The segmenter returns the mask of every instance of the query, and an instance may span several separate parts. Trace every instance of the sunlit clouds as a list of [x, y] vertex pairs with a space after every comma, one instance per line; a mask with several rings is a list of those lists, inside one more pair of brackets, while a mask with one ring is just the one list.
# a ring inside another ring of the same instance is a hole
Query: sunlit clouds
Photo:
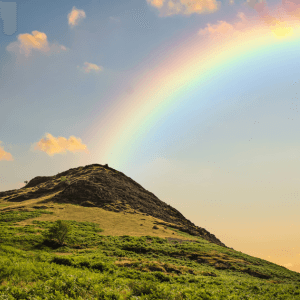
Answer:
[[227, 37], [232, 35], [235, 31], [241, 31], [242, 29], [246, 29], [246, 28], [249, 24], [249, 20], [247, 20], [244, 14], [245, 13], [240, 13], [239, 12], [238, 17], [242, 20], [232, 25], [224, 21], [218, 21], [218, 24], [216, 24], [212, 25], [208, 23], [207, 25], [204, 29], [200, 29], [198, 33], [200, 34], [198, 35], [209, 35], [210, 37], [214, 36], [218, 36], [222, 35]]
[[[281, 38], [287, 36], [292, 35], [293, 31], [292, 27], [288, 26], [286, 22], [281, 20], [283, 18], [281, 17], [277, 18], [273, 16], [270, 15], [269, 10], [266, 3], [263, 2], [254, 4], [254, 1], [250, 1], [250, 6], [254, 8], [257, 12], [261, 20], [263, 20], [267, 26], [269, 26], [273, 33], [277, 38]], [[298, 10], [299, 8], [299, 4], [297, 5], [293, 2], [289, 2], [288, 1], [289, 5], [283, 5], [283, 10], [284, 8], [285, 12], [291, 14], [289, 10], [292, 3], [295, 7], [298, 6]]]
[[[50, 156], [53, 156], [54, 154], [65, 153], [67, 151], [75, 153], [76, 152], [84, 152], [88, 154], [89, 152], [86, 145], [82, 143], [82, 139], [71, 136], [67, 139], [63, 137], [59, 137], [55, 138], [51, 134], [47, 133], [45, 138], [43, 138], [34, 145], [34, 150], [36, 150], [44, 152]], [[0, 161], [13, 161], [14, 159], [11, 153], [7, 152], [4, 148], [5, 147], [0, 145]], [[2, 143], [0, 140], [0, 144]]]
[[[293, 30], [292, 26], [282, 19], [281, 15], [284, 13], [294, 17], [300, 20], [300, 3], [298, 3], [294, 0], [289, 1], [287, 0], [282, 1], [282, 5], [278, 10], [283, 11], [278, 13], [279, 17], [277, 18], [271, 15], [266, 3], [258, 0], [248, 0], [244, 4], [257, 11], [259, 19], [264, 22], [265, 25], [268, 26], [276, 38], [284, 38], [293, 34]], [[214, 0], [147, 0], [148, 4], [156, 8], [160, 12], [159, 17], [169, 17], [173, 15], [184, 15], [214, 13], [221, 9], [221, 2]], [[207, 32], [214, 33], [217, 35], [231, 33], [236, 30], [240, 30], [238, 28], [234, 28], [225, 21], [219, 19], [218, 23], [213, 26], [207, 25], [207, 27], [199, 32]], [[257, 27], [257, 22], [252, 22], [251, 27]], [[235, 1], [230, 0], [228, 4], [233, 5]]]
[[[158, 9], [161, 14], [160, 16], [169, 16], [177, 14], [185, 15], [198, 14], [211, 13], [216, 11], [221, 8], [222, 2], [214, 0], [147, 0], [148, 4]], [[267, 21], [277, 21], [270, 17], [266, 2], [261, 0], [248, 0], [243, 3], [254, 9]], [[282, 0], [282, 6], [287, 13], [292, 16], [300, 18], [300, 2], [295, 0]], [[234, 4], [234, 0], [229, 0], [228, 4], [232, 5]]]
[[300, 3], [299, 1], [291, 0], [282, 0], [282, 5], [287, 14], [288, 14], [297, 18], [298, 19], [300, 19]]
[[[240, 21], [230, 24], [225, 21], [219, 21], [215, 24], [211, 25], [209, 22], [204, 29], [200, 29], [198, 32], [199, 35], [205, 35], [212, 39], [216, 37], [218, 38], [222, 36], [226, 38], [231, 37], [236, 33], [240, 33], [246, 30], [257, 27], [258, 22], [254, 22], [246, 17], [244, 13], [240, 12], [237, 15]], [[285, 21], [279, 18], [270, 15], [267, 9], [263, 4], [253, 6], [259, 12], [259, 18], [263, 23], [259, 26], [267, 26], [272, 31], [273, 35], [277, 38], [283, 38], [293, 35], [293, 30], [292, 25], [290, 25]]]
[[165, 17], [168, 16], [182, 14], [180, 15], [202, 14], [208, 13], [212, 13], [218, 10], [221, 5], [221, 1], [211, 0], [168, 0], [170, 1], [164, 0], [147, 0], [147, 3], [156, 8], [159, 9], [160, 15]]
[[163, 6], [164, 2], [167, 2], [164, 0], [147, 0], [148, 3], [153, 6], [157, 8], [161, 8]]
[[43, 138], [35, 145], [34, 150], [38, 150], [44, 152], [50, 156], [53, 156], [54, 154], [65, 153], [66, 151], [73, 152], [83, 152], [89, 153], [87, 146], [83, 144], [80, 138], [76, 138], [75, 136], [71, 136], [67, 139], [63, 137], [59, 137], [55, 138], [51, 134], [47, 133], [45, 138]]
[[[0, 161], [6, 160], [7, 161], [12, 161], [14, 160], [11, 154], [5, 151], [4, 149], [5, 148], [0, 145]], [[0, 140], [0, 144], [2, 143]]]
[[23, 34], [19, 34], [17, 37], [18, 41], [13, 42], [8, 45], [6, 49], [9, 51], [24, 55], [27, 57], [31, 54], [32, 50], [36, 50], [47, 54], [48, 53], [66, 51], [67, 49], [65, 46], [56, 44], [49, 44], [47, 39], [47, 35], [44, 33], [36, 30], [31, 32], [33, 33], [31, 34], [27, 33]]
[[77, 9], [75, 6], [71, 9], [73, 10], [68, 14], [68, 23], [70, 26], [72, 28], [77, 25], [79, 24], [79, 20], [85, 18], [86, 16], [85, 12], [82, 10]]

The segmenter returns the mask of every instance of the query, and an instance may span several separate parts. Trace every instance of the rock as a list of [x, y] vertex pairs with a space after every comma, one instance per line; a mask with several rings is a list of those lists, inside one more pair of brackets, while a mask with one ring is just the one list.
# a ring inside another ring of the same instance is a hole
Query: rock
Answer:
[[[49, 196], [43, 203], [46, 204], [47, 202], [76, 204], [87, 207], [99, 207], [105, 210], [114, 211], [121, 214], [124, 211], [134, 214], [138, 213], [157, 218], [164, 222], [157, 222], [157, 225], [161, 224], [190, 234], [194, 236], [199, 236], [208, 241], [227, 248], [223, 243], [212, 234], [205, 229], [197, 226], [187, 219], [177, 210], [159, 199], [152, 193], [145, 189], [139, 184], [132, 179], [121, 172], [117, 172], [106, 164], [104, 166], [99, 164], [94, 164], [83, 167], [73, 168], [53, 176], [37, 176], [28, 183], [26, 187], [37, 187], [27, 195], [28, 199]], [[6, 198], [7, 201], [17, 202], [26, 201], [26, 189], [19, 189], [0, 193], [0, 197]], [[70, 185], [59, 180], [64, 175], [71, 183]], [[102, 168], [107, 168], [114, 172], [109, 172]], [[158, 229], [159, 227], [155, 225], [152, 229]]]

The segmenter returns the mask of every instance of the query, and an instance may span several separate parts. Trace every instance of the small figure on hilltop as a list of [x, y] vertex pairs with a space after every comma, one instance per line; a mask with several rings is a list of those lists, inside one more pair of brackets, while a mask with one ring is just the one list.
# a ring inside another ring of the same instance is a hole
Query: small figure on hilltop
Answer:
[[105, 164], [104, 167], [108, 167], [108, 164]]

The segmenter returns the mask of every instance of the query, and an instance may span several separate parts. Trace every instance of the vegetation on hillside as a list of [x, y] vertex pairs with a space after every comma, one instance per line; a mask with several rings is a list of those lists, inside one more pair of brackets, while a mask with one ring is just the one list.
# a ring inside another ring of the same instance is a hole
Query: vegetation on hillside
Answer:
[[[32, 211], [0, 211], [0, 300], [27, 299], [37, 300], [46, 299], [119, 299], [162, 299], [166, 300], [193, 299], [213, 300], [222, 299], [242, 300], [255, 299], [300, 300], [300, 274], [277, 265], [209, 242], [197, 236], [196, 242], [180, 243], [149, 235], [140, 237], [126, 236], [108, 236], [100, 235], [103, 231], [98, 224], [72, 220], [54, 222], [33, 220], [31, 225], [20, 226], [17, 222], [38, 217], [42, 214], [53, 214], [53, 212], [39, 209]], [[183, 236], [189, 236], [178, 231]]]

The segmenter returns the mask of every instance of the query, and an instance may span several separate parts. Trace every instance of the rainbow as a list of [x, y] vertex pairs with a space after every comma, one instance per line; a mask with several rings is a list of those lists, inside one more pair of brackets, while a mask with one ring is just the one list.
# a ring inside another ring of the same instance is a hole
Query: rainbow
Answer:
[[[110, 153], [114, 153], [114, 160], [120, 166], [125, 166], [138, 148], [142, 141], [146, 139], [150, 128], [152, 128], [181, 107], [192, 104], [187, 101], [189, 95], [203, 90], [207, 84], [226, 74], [226, 69], [239, 69], [240, 63], [248, 60], [255, 62], [257, 57], [270, 55], [287, 47], [300, 48], [300, 18], [287, 17], [276, 22], [264, 19], [255, 21], [249, 20], [241, 12], [240, 16], [241, 21], [231, 25], [225, 22], [220, 22], [212, 27], [209, 23], [206, 28], [191, 32], [184, 32], [163, 46], [156, 49], [135, 69], [127, 79], [134, 88], [133, 93], [129, 94], [121, 91], [114, 98], [103, 119], [89, 129], [86, 139], [91, 139], [98, 135], [100, 130], [103, 132], [98, 147], [102, 149], [101, 160], [109, 162]], [[199, 105], [205, 107], [205, 97], [197, 99]]]

